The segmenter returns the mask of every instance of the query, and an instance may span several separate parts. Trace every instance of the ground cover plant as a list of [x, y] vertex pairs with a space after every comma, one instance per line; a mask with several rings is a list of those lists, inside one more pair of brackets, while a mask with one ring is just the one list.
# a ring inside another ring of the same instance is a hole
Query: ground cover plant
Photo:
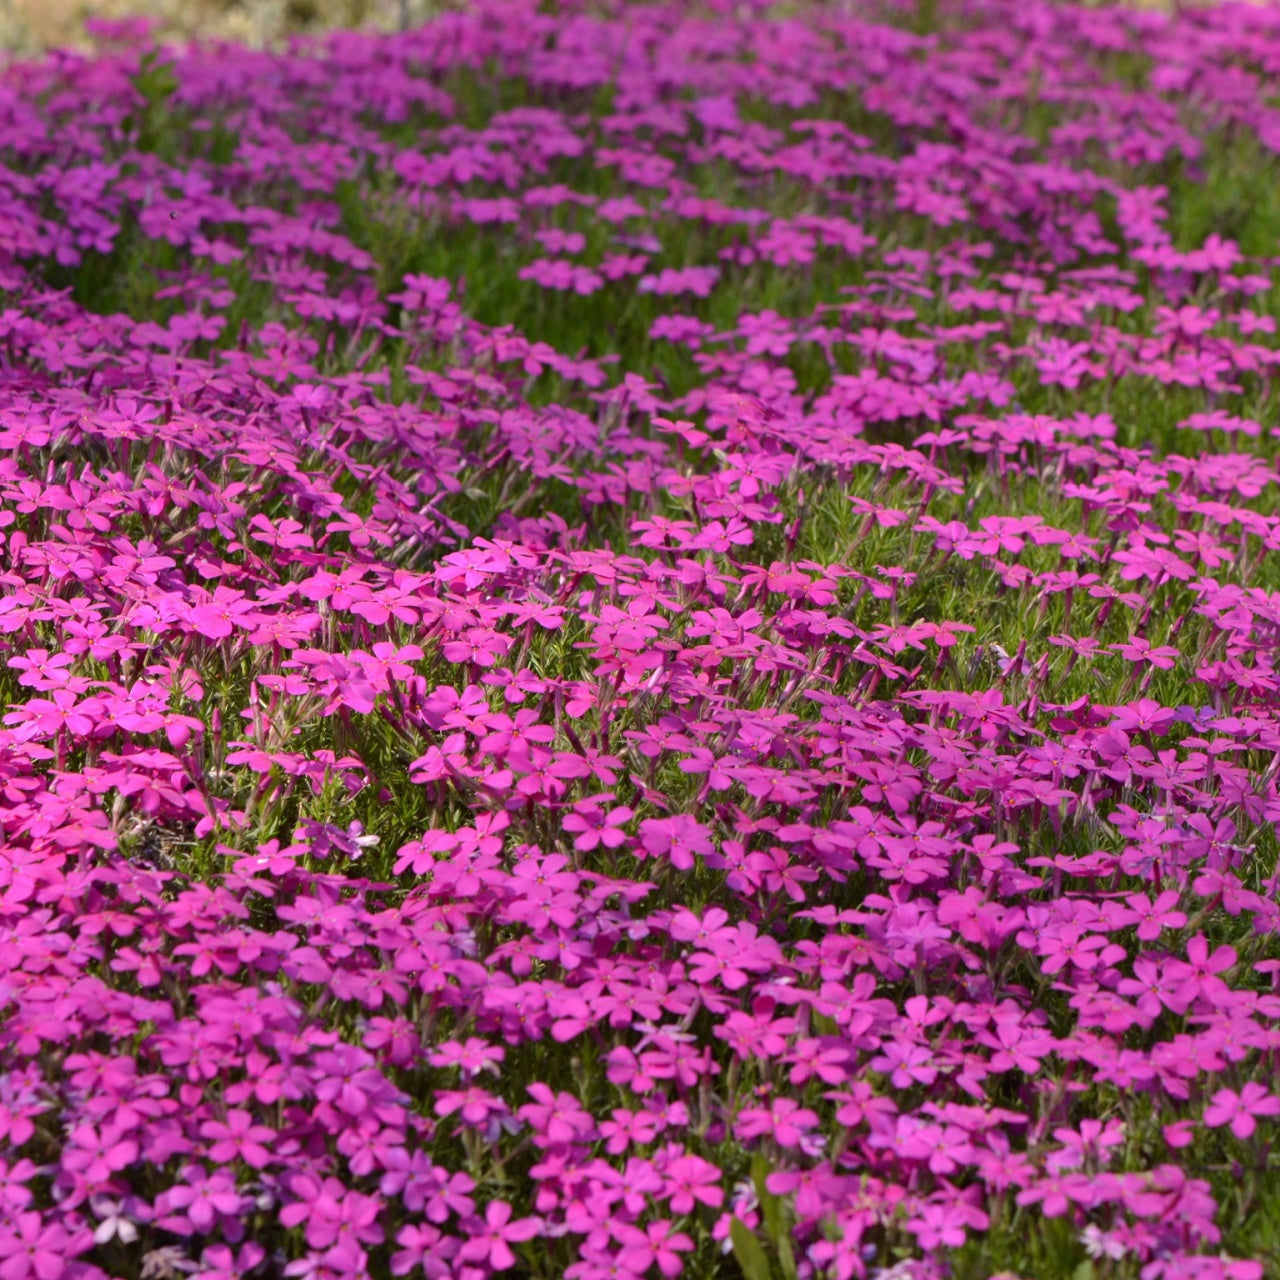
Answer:
[[0, 166], [0, 1280], [383, 1276], [560, 1278], [1255, 1280], [1280, 1269], [1280, 907], [1277, 902], [1280, 592], [1275, 380], [1280, 230], [1280, 10], [1243, 6], [1169, 14], [994, 0], [844, 6], [484, 2], [397, 37], [339, 34], [265, 54], [226, 45], [161, 51], [135, 26], [98, 24], [99, 52], [12, 63], [2, 75]]

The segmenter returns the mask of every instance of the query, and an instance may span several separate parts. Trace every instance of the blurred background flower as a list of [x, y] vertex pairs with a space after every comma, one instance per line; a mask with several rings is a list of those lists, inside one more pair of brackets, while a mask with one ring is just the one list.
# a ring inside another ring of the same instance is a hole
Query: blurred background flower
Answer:
[[90, 48], [94, 42], [84, 25], [87, 19], [121, 20], [140, 17], [149, 20], [160, 40], [182, 42], [196, 37], [241, 42], [257, 48], [272, 45], [292, 35], [343, 27], [395, 30], [415, 25], [453, 4], [455, 0], [0, 0], [0, 50], [20, 55], [54, 47]]

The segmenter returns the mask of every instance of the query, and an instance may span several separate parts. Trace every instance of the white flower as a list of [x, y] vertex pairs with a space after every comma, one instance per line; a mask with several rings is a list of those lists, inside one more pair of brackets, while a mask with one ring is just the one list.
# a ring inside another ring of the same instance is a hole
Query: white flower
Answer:
[[1081, 1242], [1088, 1256], [1093, 1259], [1108, 1258], [1114, 1260], [1118, 1260], [1124, 1257], [1128, 1251], [1126, 1245], [1112, 1234], [1101, 1231], [1097, 1226], [1091, 1224], [1085, 1227], [1081, 1235]]
[[115, 1238], [126, 1244], [136, 1241], [138, 1237], [137, 1228], [133, 1222], [124, 1216], [122, 1204], [104, 1197], [93, 1197], [91, 1204], [93, 1210], [101, 1219], [92, 1236], [96, 1244], [103, 1245]]

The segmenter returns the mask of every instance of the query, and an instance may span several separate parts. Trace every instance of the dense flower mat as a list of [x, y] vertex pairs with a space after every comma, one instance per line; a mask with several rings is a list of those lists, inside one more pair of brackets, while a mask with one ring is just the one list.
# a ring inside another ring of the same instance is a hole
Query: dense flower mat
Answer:
[[344, 35], [268, 57], [225, 46], [164, 55], [104, 26], [102, 57], [12, 65], [0, 84], [0, 1154], [0, 1278], [330, 1277], [978, 1277], [1253, 1280], [1280, 1267], [1277, 878], [1280, 598], [1276, 377], [1280, 10], [1231, 8], [1173, 16], [1011, 1], [745, 10], [501, 2], [390, 39]]

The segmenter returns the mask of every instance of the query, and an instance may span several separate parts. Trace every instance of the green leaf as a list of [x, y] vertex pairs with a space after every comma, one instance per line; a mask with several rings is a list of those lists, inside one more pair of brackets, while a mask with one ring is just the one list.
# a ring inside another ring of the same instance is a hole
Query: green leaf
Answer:
[[785, 1280], [796, 1280], [797, 1270], [790, 1241], [791, 1227], [791, 1215], [787, 1201], [769, 1191], [766, 1184], [767, 1176], [772, 1170], [770, 1164], [761, 1153], [757, 1153], [752, 1160], [752, 1180], [762, 1212], [765, 1233], [777, 1251]]
[[730, 1222], [730, 1238], [734, 1254], [746, 1280], [772, 1280], [771, 1269], [764, 1251], [756, 1237], [738, 1217], [732, 1216]]
[[779, 1200], [769, 1192], [766, 1185], [766, 1179], [771, 1170], [770, 1164], [762, 1154], [757, 1152], [752, 1159], [752, 1179], [757, 1198], [762, 1210], [766, 1233], [771, 1237], [776, 1236], [779, 1225]]
[[839, 1025], [833, 1017], [815, 1013], [811, 1013], [811, 1023], [813, 1030], [816, 1034], [835, 1035], [839, 1033]]
[[774, 1242], [778, 1252], [782, 1270], [785, 1280], [798, 1280], [798, 1274], [792, 1244], [785, 1231], [782, 1235], [775, 1237]]
[[138, 129], [137, 146], [140, 151], [157, 152], [168, 114], [168, 103], [179, 87], [174, 65], [171, 61], [161, 61], [162, 51], [153, 48], [141, 57], [138, 70], [130, 81], [144, 100], [144, 105], [135, 120]]
[[133, 85], [151, 106], [161, 105], [176, 92], [178, 85], [173, 62], [161, 61], [161, 52], [153, 48], [141, 57], [138, 71], [132, 79]]
[[1095, 1280], [1096, 1272], [1092, 1261], [1088, 1259], [1084, 1259], [1074, 1270], [1072, 1280]]

